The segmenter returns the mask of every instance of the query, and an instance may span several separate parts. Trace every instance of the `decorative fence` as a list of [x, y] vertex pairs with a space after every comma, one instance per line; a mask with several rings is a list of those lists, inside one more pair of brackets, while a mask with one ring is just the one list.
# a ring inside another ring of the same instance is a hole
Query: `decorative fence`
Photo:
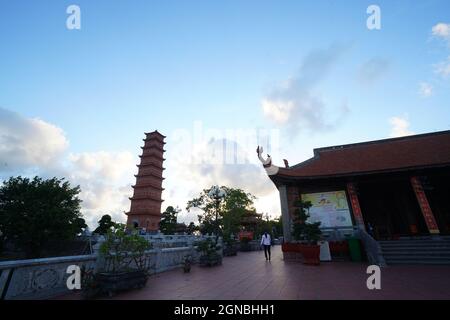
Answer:
[[85, 255], [83, 256], [77, 256], [37, 259], [0, 262], [0, 294], [2, 300], [17, 299], [44, 299], [68, 292], [66, 282], [69, 275], [66, 273], [68, 266], [73, 265], [84, 266], [89, 269], [94, 268], [96, 264], [97, 255]]
[[[103, 260], [95, 254], [89, 255], [49, 258], [0, 262], [0, 299], [4, 300], [23, 299], [47, 299], [70, 292], [66, 284], [68, 277], [67, 268], [71, 265], [76, 265], [87, 270], [108, 270], [108, 261]], [[161, 246], [153, 245], [154, 249], [147, 251], [145, 255], [145, 266], [150, 274], [158, 273], [178, 268], [182, 266], [187, 255], [191, 255], [194, 261], [198, 261], [199, 255], [194, 245], [196, 241], [204, 240], [203, 237], [184, 236], [183, 241], [180, 241], [180, 236], [174, 236], [172, 244], [179, 242], [191, 244], [187, 246], [181, 247], [162, 248], [164, 243], [164, 239], [160, 242]], [[151, 238], [147, 240], [154, 243]]]

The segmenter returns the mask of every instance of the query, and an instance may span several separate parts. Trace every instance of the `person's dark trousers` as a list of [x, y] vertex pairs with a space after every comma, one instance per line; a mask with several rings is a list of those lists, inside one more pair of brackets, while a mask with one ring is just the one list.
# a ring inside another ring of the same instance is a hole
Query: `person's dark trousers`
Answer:
[[271, 252], [270, 250], [271, 246], [269, 245], [264, 245], [264, 251], [266, 260], [270, 260], [271, 258]]

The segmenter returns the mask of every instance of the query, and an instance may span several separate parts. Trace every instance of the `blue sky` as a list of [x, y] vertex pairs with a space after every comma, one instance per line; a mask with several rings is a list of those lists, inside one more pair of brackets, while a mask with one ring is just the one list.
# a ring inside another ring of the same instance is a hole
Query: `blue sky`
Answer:
[[[447, 0], [421, 1], [187, 1], [0, 1], [0, 109], [0, 132], [4, 137], [30, 139], [43, 148], [29, 148], [48, 155], [44, 160], [30, 151], [21, 165], [13, 165], [15, 146], [2, 147], [0, 162], [13, 163], [0, 173], [3, 178], [13, 174], [67, 175], [90, 192], [90, 196], [104, 199], [84, 208], [93, 222], [100, 213], [117, 213], [129, 205], [124, 194], [129, 193], [134, 167], [128, 164], [136, 162], [144, 132], [156, 129], [168, 136], [167, 159], [182, 154], [171, 137], [180, 129], [191, 131], [196, 121], [201, 121], [204, 128], [223, 130], [263, 128], [279, 130], [280, 148], [272, 156], [279, 164], [285, 157], [292, 164], [308, 159], [315, 147], [385, 138], [390, 136], [450, 129], [450, 59], [450, 34], [450, 4]], [[168, 162], [165, 174], [165, 205], [172, 204], [184, 208], [186, 200], [208, 184], [226, 182], [247, 188], [259, 197], [258, 209], [275, 215], [280, 212], [275, 190], [262, 170], [255, 165], [220, 168], [213, 173], [204, 168], [188, 169], [181, 164]], [[68, 30], [66, 8], [73, 3], [81, 8], [81, 30]], [[381, 30], [367, 30], [367, 6], [377, 4], [381, 10]], [[21, 126], [12, 127], [10, 117], [36, 131], [35, 137], [20, 135]], [[101, 180], [103, 192], [114, 189], [114, 195], [96, 195], [96, 182]], [[103, 205], [116, 196], [123, 199], [113, 206]], [[243, 182], [247, 168], [255, 175]], [[247, 156], [257, 158], [252, 145]], [[264, 192], [251, 182], [259, 180]], [[108, 161], [115, 161], [118, 166], [112, 169]], [[209, 152], [205, 145], [201, 152]], [[190, 175], [179, 174], [191, 170]]]

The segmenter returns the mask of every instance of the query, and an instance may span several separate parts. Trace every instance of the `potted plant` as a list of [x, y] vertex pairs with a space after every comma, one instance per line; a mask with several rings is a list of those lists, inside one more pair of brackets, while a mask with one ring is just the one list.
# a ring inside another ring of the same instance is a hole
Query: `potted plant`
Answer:
[[199, 260], [200, 267], [201, 266], [213, 266], [222, 264], [222, 255], [216, 252], [222, 248], [219, 245], [209, 238], [208, 239], [203, 241], [199, 242], [197, 247], [197, 251], [201, 253]]
[[247, 237], [242, 237], [240, 241], [240, 251], [242, 251], [246, 252], [247, 251], [251, 251], [251, 247], [250, 243], [251, 239]]
[[192, 260], [192, 256], [190, 255], [186, 255], [184, 258], [184, 263], [183, 267], [184, 273], [189, 273], [191, 269]]
[[230, 237], [226, 237], [224, 240], [225, 244], [223, 251], [223, 255], [226, 256], [236, 256], [238, 251], [237, 245], [235, 240]]
[[293, 227], [292, 237], [298, 242], [291, 244], [283, 244], [283, 252], [293, 252], [300, 253], [303, 257], [303, 263], [307, 264], [316, 265], [320, 265], [320, 247], [317, 243], [321, 235], [320, 222], [310, 223], [306, 220], [310, 217], [308, 212], [312, 202], [297, 200], [294, 205], [296, 208], [294, 212]]
[[144, 287], [148, 278], [148, 274], [145, 268], [145, 251], [150, 249], [150, 244], [135, 231], [127, 231], [125, 225], [121, 224], [116, 224], [112, 229], [108, 231], [105, 241], [100, 245], [100, 253], [101, 257], [105, 262], [105, 267], [103, 271], [99, 272], [95, 275], [95, 280], [101, 293], [106, 293], [111, 296], [117, 291]]

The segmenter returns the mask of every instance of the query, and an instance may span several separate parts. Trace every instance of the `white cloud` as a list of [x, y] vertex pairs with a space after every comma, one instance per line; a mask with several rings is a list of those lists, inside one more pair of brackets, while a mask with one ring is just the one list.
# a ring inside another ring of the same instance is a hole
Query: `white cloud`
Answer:
[[425, 98], [429, 97], [433, 95], [433, 87], [431, 84], [424, 82], [423, 82], [419, 84], [419, 92], [420, 96], [424, 97]]
[[286, 123], [289, 119], [292, 111], [294, 107], [294, 101], [285, 101], [281, 100], [279, 101], [275, 101], [266, 99], [262, 99], [262, 104], [263, 112], [265, 116], [275, 122], [275, 123], [282, 124]]
[[[136, 165], [139, 161], [137, 149], [135, 154], [129, 151], [115, 152], [104, 151], [73, 153], [68, 153], [68, 140], [60, 128], [43, 120], [27, 118], [8, 110], [0, 109], [0, 157], [2, 165], [0, 172], [0, 179], [15, 175], [31, 176], [35, 174], [46, 178], [55, 176], [68, 179], [72, 186], [81, 185], [82, 212], [86, 221], [91, 229], [97, 227], [97, 222], [103, 214], [110, 214], [115, 221], [125, 222], [126, 218], [124, 211], [128, 211], [133, 190], [130, 186], [135, 183]], [[221, 163], [217, 156], [225, 140], [211, 139], [193, 147], [195, 151], [191, 151], [193, 159], [186, 160], [183, 156], [187, 152], [182, 146], [172, 145], [172, 153], [166, 162], [166, 166], [163, 197], [163, 209], [170, 204], [184, 209], [187, 202], [204, 189], [214, 184], [218, 184], [241, 188], [257, 196], [256, 207], [259, 212], [268, 212], [273, 216], [280, 215], [278, 191], [266, 174], [262, 166], [250, 160], [256, 157], [255, 149], [247, 150], [243, 147], [237, 146], [240, 162], [236, 164]], [[181, 221], [189, 222], [197, 219], [195, 212], [187, 215], [183, 212], [180, 216]]]
[[62, 129], [54, 125], [37, 118], [26, 118], [15, 112], [0, 108], [0, 173], [5, 172], [14, 172], [19, 171], [25, 168], [40, 166], [41, 167], [51, 167], [56, 162], [60, 161], [61, 157], [68, 147], [69, 143]]
[[[193, 212], [188, 214], [184, 211], [187, 201], [198, 195], [204, 189], [216, 184], [230, 187], [239, 188], [254, 195], [258, 198], [255, 202], [256, 209], [260, 212], [268, 212], [273, 216], [278, 216], [280, 213], [278, 193], [276, 188], [265, 172], [262, 166], [252, 163], [249, 158], [253, 156], [256, 158], [256, 152], [252, 149], [251, 155], [237, 145], [238, 152], [245, 153], [239, 157], [243, 157], [247, 159], [239, 164], [214, 161], [198, 161], [195, 159], [186, 160], [180, 157], [173, 157], [168, 159], [167, 166], [167, 170], [170, 174], [165, 181], [167, 190], [164, 195], [165, 199], [164, 208], [168, 205], [179, 206], [184, 210], [180, 215], [180, 220], [185, 222], [196, 221], [196, 217], [197, 213]], [[198, 144], [194, 147], [195, 151], [195, 157], [199, 159], [215, 159], [214, 154], [221, 152], [225, 139], [218, 139]]]
[[434, 66], [435, 68], [435, 72], [444, 78], [446, 78], [450, 76], [450, 55], [446, 60], [439, 63]]
[[[338, 109], [332, 110], [326, 106], [324, 99], [317, 92], [317, 85], [328, 75], [338, 59], [345, 49], [336, 45], [324, 50], [314, 51], [307, 56], [300, 67], [298, 74], [282, 84], [261, 100], [261, 107], [264, 115], [270, 120], [279, 125], [286, 125], [291, 132], [293, 136], [301, 129], [306, 129], [312, 131], [333, 129], [346, 114], [348, 109], [345, 104]], [[334, 120], [326, 116], [334, 111], [337, 115]]]
[[442, 38], [448, 40], [450, 40], [450, 24], [448, 23], [439, 23], [432, 27], [432, 34], [433, 36]]
[[118, 221], [125, 221], [126, 216], [122, 213], [129, 209], [130, 202], [128, 198], [132, 192], [131, 184], [134, 183], [134, 176], [137, 172], [137, 159], [129, 152], [109, 152], [103, 151], [87, 153], [67, 154], [69, 142], [61, 128], [37, 118], [28, 118], [6, 109], [0, 108], [0, 180], [16, 175], [29, 176], [37, 175], [48, 178], [52, 177], [67, 178], [72, 186], [81, 185], [82, 210], [85, 219], [91, 227], [95, 227], [102, 214], [110, 214]]
[[409, 129], [410, 125], [410, 124], [406, 117], [401, 117], [395, 116], [397, 117], [390, 117], [389, 122], [391, 126], [391, 130], [390, 137], [397, 137], [406, 136], [414, 134], [414, 132]]
[[129, 152], [112, 152], [100, 151], [90, 153], [70, 154], [68, 157], [68, 163], [66, 169], [66, 175], [73, 184], [80, 185], [82, 191], [80, 197], [83, 201], [82, 206], [84, 215], [90, 226], [95, 226], [97, 222], [103, 214], [110, 214], [116, 221], [125, 222], [126, 218], [123, 212], [128, 211], [130, 204], [129, 197], [133, 195], [131, 186], [134, 181], [134, 176], [137, 172], [137, 159]]

